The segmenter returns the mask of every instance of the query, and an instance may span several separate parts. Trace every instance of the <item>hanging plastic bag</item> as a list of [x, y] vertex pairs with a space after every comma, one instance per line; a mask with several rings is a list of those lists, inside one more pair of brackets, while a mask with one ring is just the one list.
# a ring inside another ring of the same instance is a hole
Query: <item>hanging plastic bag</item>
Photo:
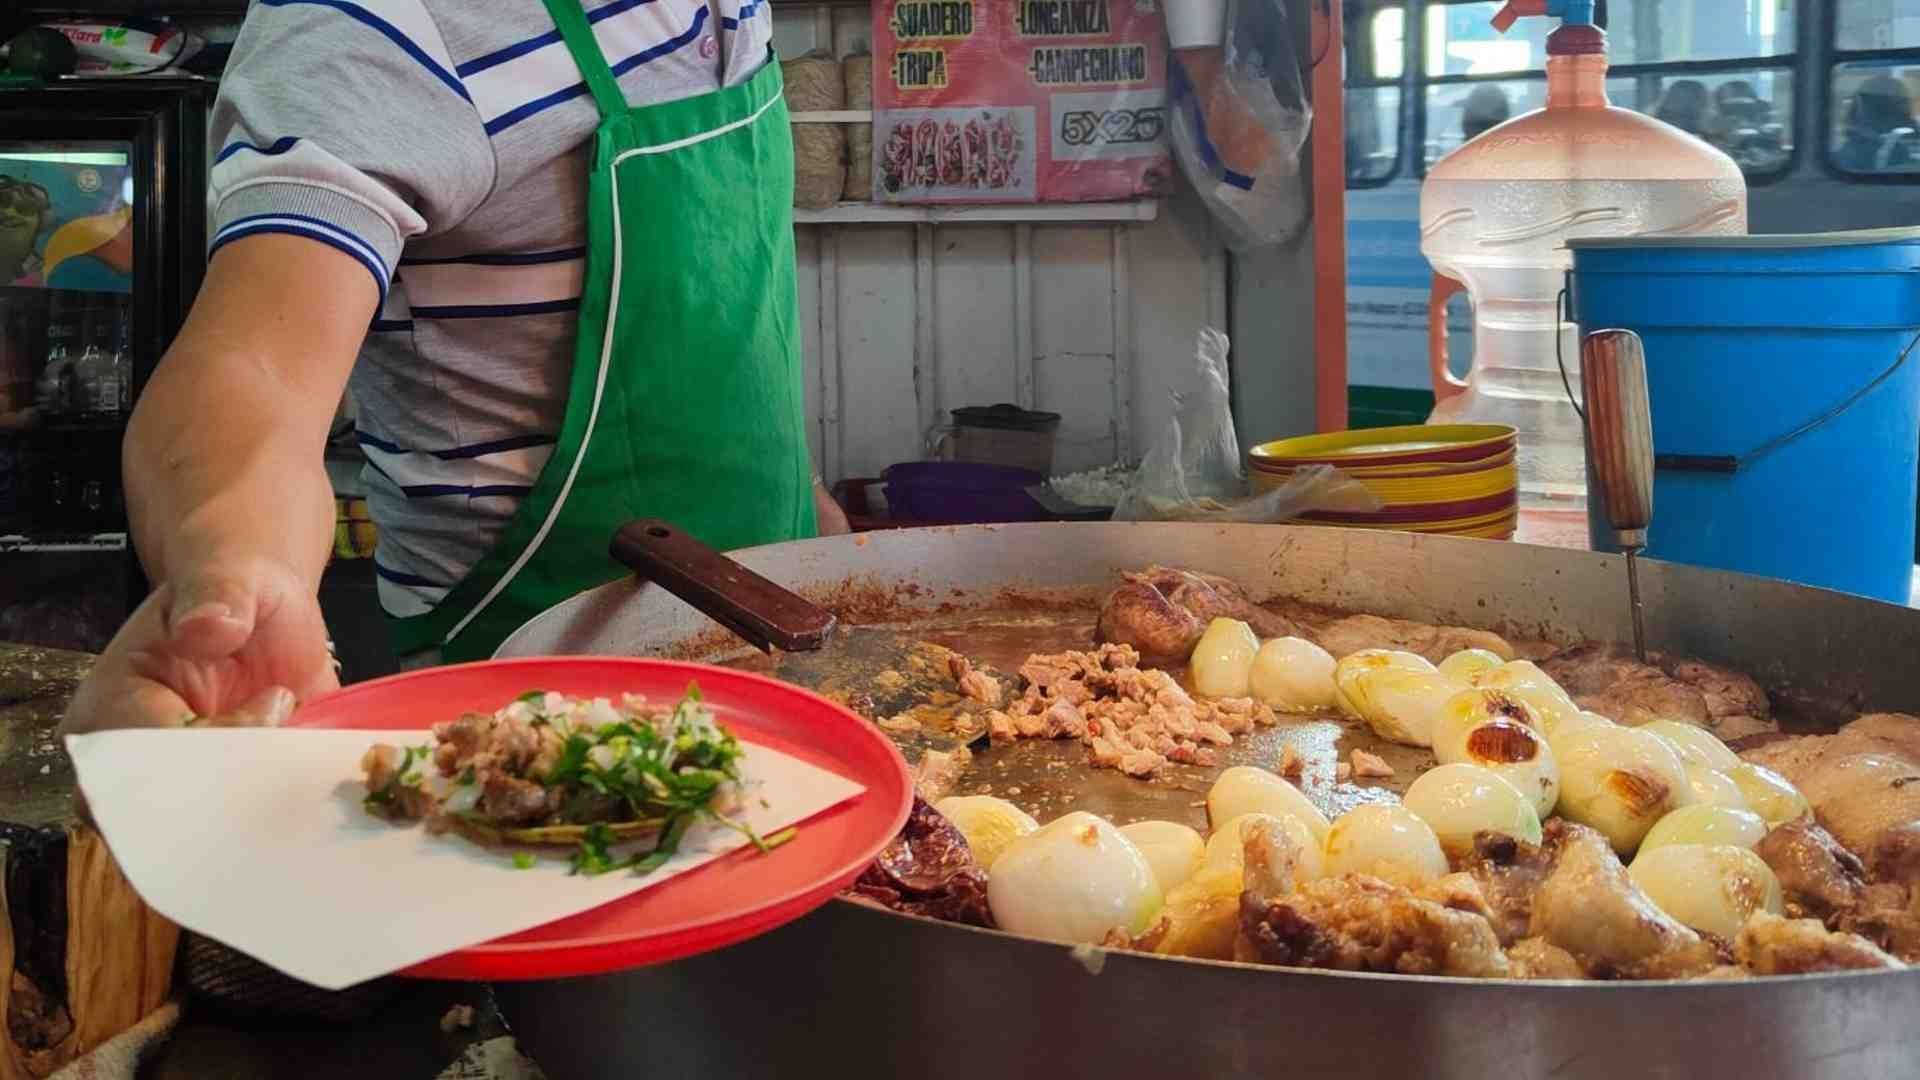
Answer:
[[1301, 469], [1278, 488], [1248, 498], [1231, 410], [1227, 336], [1214, 328], [1202, 328], [1196, 344], [1196, 381], [1191, 391], [1175, 394], [1176, 414], [1152, 446], [1114, 512], [1113, 520], [1165, 520], [1227, 522], [1281, 522], [1312, 510], [1371, 511], [1380, 508], [1377, 499], [1362, 485], [1327, 465]]
[[1277, 245], [1299, 234], [1309, 215], [1299, 155], [1308, 135], [1312, 115], [1294, 50], [1284, 0], [1226, 0], [1222, 14], [1220, 0], [1169, 0], [1166, 20], [1174, 57], [1169, 70], [1170, 136], [1177, 161], [1222, 230], [1227, 245], [1239, 252]]

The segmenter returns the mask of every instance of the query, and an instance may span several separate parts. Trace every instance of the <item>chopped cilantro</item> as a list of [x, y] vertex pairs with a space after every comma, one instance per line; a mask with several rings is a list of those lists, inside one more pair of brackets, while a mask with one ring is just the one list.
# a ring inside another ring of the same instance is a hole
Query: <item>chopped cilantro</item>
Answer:
[[533, 689], [519, 695], [515, 700], [519, 702], [538, 705], [543, 704], [548, 691], [540, 689]]
[[533, 868], [536, 863], [536, 857], [526, 852], [518, 852], [512, 856], [512, 865], [517, 870], [525, 870]]

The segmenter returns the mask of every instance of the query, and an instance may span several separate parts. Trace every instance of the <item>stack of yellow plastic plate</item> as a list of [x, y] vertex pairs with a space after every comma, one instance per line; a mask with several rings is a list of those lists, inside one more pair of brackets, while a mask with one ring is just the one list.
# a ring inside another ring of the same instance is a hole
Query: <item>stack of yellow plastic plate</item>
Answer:
[[1502, 425], [1456, 424], [1403, 426], [1328, 433], [1275, 441], [1255, 447], [1248, 456], [1254, 491], [1266, 492], [1288, 481], [1298, 469], [1313, 465], [1331, 465], [1360, 481], [1382, 501], [1381, 510], [1361, 513], [1311, 512], [1302, 519], [1311, 523], [1503, 539], [1513, 536], [1517, 518], [1517, 472], [1515, 464], [1515, 429]]

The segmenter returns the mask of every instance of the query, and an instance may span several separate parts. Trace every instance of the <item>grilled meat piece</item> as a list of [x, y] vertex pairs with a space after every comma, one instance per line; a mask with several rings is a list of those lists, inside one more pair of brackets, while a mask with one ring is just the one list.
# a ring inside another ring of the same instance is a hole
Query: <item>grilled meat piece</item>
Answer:
[[1510, 977], [1531, 980], [1579, 980], [1587, 977], [1576, 959], [1568, 952], [1539, 938], [1525, 938], [1515, 943], [1506, 950], [1510, 968]]
[[1858, 934], [1830, 931], [1817, 918], [1789, 919], [1758, 911], [1748, 920], [1733, 944], [1739, 964], [1754, 975], [1781, 975], [1864, 969], [1900, 968], [1905, 965]]
[[1679, 661], [1653, 653], [1644, 664], [1621, 646], [1589, 642], [1563, 649], [1539, 661], [1540, 667], [1584, 708], [1630, 726], [1661, 719], [1690, 723], [1713, 730], [1723, 741], [1775, 730], [1763, 689], [1744, 675], [1695, 661]]
[[985, 872], [978, 866], [961, 832], [923, 798], [916, 797], [910, 816], [900, 833], [859, 877], [850, 891], [855, 895], [891, 909], [947, 921], [986, 927], [994, 926], [987, 901]]
[[1703, 974], [1721, 961], [1713, 945], [1660, 910], [1633, 884], [1607, 841], [1593, 829], [1556, 818], [1547, 823], [1542, 845], [1552, 866], [1531, 900], [1530, 933], [1573, 954], [1590, 976], [1598, 978], [1681, 978]]
[[1860, 903], [1866, 890], [1865, 868], [1857, 857], [1838, 843], [1828, 831], [1816, 824], [1804, 819], [1783, 824], [1771, 830], [1754, 849], [1773, 871], [1780, 884], [1787, 914], [1794, 918], [1810, 917], [1827, 921], [1853, 911]]
[[1743, 758], [1771, 769], [1796, 783], [1824, 759], [1835, 759], [1863, 753], [1880, 755], [1920, 763], [1920, 718], [1900, 713], [1864, 714], [1831, 735], [1792, 736], [1770, 740], [1740, 753]]
[[1417, 653], [1435, 664], [1458, 651], [1475, 648], [1487, 649], [1508, 660], [1515, 656], [1512, 646], [1503, 638], [1490, 632], [1466, 628], [1432, 625], [1363, 614], [1338, 619], [1308, 635], [1337, 659], [1367, 648], [1385, 648]]
[[1184, 665], [1209, 622], [1218, 616], [1246, 620], [1262, 638], [1292, 635], [1300, 630], [1292, 622], [1255, 606], [1236, 584], [1222, 577], [1157, 566], [1123, 575], [1123, 584], [1105, 600], [1096, 628], [1096, 641], [1131, 645], [1139, 651], [1142, 665], [1154, 667]]
[[1490, 919], [1502, 943], [1513, 946], [1531, 933], [1534, 896], [1552, 868], [1552, 853], [1543, 845], [1528, 844], [1503, 833], [1484, 831], [1476, 835], [1473, 849], [1463, 861], [1462, 869], [1475, 880], [1490, 909]]
[[1471, 879], [1456, 874], [1417, 892], [1365, 875], [1311, 881], [1294, 893], [1275, 899], [1264, 899], [1251, 890], [1242, 895], [1235, 955], [1240, 961], [1343, 970], [1504, 978], [1511, 970]]
[[957, 685], [962, 696], [991, 708], [998, 708], [1004, 703], [1004, 689], [997, 678], [973, 668], [971, 661], [963, 655], [956, 652], [948, 656], [949, 671]]
[[1855, 754], [1842, 757], [1825, 756], [1792, 779], [1813, 806], [1816, 818], [1841, 843], [1861, 857], [1875, 881], [1894, 881], [1911, 887], [1920, 886], [1920, 858], [1916, 858], [1916, 826], [1920, 824], [1920, 764], [1878, 754]]
[[550, 789], [541, 784], [494, 771], [484, 776], [478, 808], [491, 822], [510, 825], [531, 825], [540, 823], [557, 809], [557, 789]]

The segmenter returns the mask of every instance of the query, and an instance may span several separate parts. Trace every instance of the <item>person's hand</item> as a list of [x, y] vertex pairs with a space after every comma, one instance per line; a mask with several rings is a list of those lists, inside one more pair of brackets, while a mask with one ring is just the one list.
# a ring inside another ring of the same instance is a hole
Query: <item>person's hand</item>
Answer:
[[817, 534], [821, 536], [844, 535], [851, 531], [850, 523], [844, 511], [821, 482], [815, 481], [813, 492], [815, 505]]
[[76, 692], [60, 728], [63, 734], [132, 727], [176, 727], [202, 723], [214, 725], [278, 725], [290, 715], [296, 702], [339, 687], [314, 589], [287, 567], [265, 561], [207, 563], [193, 573], [158, 587], [125, 623]]

